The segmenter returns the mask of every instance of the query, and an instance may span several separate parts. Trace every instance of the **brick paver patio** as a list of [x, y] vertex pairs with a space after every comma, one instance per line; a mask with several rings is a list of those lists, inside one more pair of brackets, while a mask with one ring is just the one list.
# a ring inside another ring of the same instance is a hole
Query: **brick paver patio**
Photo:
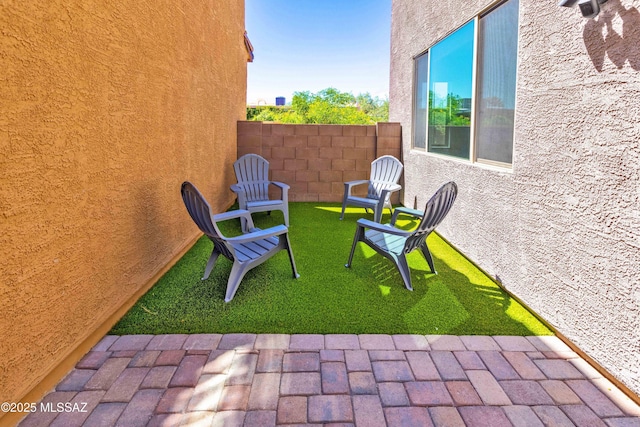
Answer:
[[640, 426], [640, 408], [556, 337], [373, 335], [297, 335], [211, 334], [189, 335], [167, 335], [105, 336], [38, 405], [38, 410], [22, 420], [20, 427], [37, 426], [226, 426], [324, 425], [359, 426], [562, 426], [617, 427]]

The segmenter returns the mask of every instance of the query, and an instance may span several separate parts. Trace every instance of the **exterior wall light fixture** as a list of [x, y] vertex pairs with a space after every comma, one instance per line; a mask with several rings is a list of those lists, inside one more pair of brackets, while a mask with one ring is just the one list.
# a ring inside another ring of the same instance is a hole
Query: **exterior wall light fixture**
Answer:
[[558, 4], [559, 6], [568, 7], [573, 7], [577, 4], [581, 12], [583, 17], [591, 19], [595, 17], [599, 14], [600, 10], [600, 5], [607, 2], [609, 0], [561, 0]]

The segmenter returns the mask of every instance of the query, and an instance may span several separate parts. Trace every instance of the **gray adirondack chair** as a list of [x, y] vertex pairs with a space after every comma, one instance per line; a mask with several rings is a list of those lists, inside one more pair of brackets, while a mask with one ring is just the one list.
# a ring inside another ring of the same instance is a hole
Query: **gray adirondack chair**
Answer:
[[[426, 242], [428, 236], [441, 222], [449, 212], [457, 196], [457, 185], [453, 182], [448, 182], [438, 189], [427, 203], [424, 212], [417, 210], [400, 207], [395, 209], [390, 224], [384, 225], [365, 219], [358, 220], [357, 227], [348, 261], [346, 265], [348, 269], [351, 265], [355, 249], [358, 242], [363, 242], [380, 254], [393, 262], [399, 271], [407, 290], [413, 290], [409, 267], [405, 256], [416, 249], [420, 249], [428, 264], [432, 273], [436, 274], [433, 261]], [[421, 220], [418, 226], [414, 231], [407, 231], [399, 229], [394, 226], [399, 214], [408, 214]]]
[[[246, 272], [264, 262], [281, 250], [287, 250], [293, 272], [293, 278], [299, 278], [290, 244], [287, 226], [280, 225], [263, 230], [255, 228], [250, 213], [246, 210], [235, 210], [212, 216], [210, 205], [194, 185], [189, 182], [183, 182], [181, 192], [184, 203], [191, 217], [199, 228], [213, 243], [213, 249], [206, 266], [202, 280], [206, 280], [209, 276], [219, 255], [222, 255], [233, 262], [226, 289], [225, 302], [232, 300], [242, 279]], [[236, 218], [243, 218], [248, 226], [248, 232], [236, 237], [225, 237], [218, 228], [217, 223]]]
[[[284, 183], [269, 180], [269, 162], [262, 157], [256, 154], [246, 154], [238, 159], [234, 164], [234, 169], [237, 180], [237, 184], [232, 184], [231, 189], [237, 196], [239, 208], [252, 212], [270, 212], [273, 210], [278, 210], [283, 212], [285, 225], [289, 227], [288, 196], [288, 191], [290, 186]], [[281, 189], [281, 198], [278, 200], [269, 199], [269, 190], [270, 184]], [[247, 231], [247, 222], [241, 219], [243, 230]]]
[[[342, 210], [340, 219], [343, 219], [346, 206], [350, 205], [362, 207], [367, 210], [372, 209], [374, 213], [374, 222], [381, 222], [383, 208], [388, 207], [392, 212], [392, 208], [390, 197], [393, 192], [399, 191], [402, 187], [398, 184], [403, 168], [402, 163], [394, 157], [389, 155], [385, 155], [374, 160], [371, 164], [370, 180], [360, 180], [345, 182]], [[368, 186], [367, 197], [358, 197], [351, 194], [353, 187], [366, 184]]]

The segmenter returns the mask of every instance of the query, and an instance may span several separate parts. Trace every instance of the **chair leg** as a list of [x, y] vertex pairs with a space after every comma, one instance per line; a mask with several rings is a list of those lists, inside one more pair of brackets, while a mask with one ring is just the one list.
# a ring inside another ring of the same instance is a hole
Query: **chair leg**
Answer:
[[207, 263], [203, 277], [200, 279], [204, 281], [208, 279], [213, 268], [220, 253], [216, 250], [215, 245], [214, 248]]
[[[241, 226], [241, 229], [243, 233], [247, 233], [248, 231], [248, 226], [247, 221], [243, 216], [239, 218]], [[244, 197], [239, 197], [238, 199], [239, 209], [248, 210], [246, 204], [246, 202]]]
[[410, 270], [404, 254], [401, 254], [393, 257], [396, 265], [404, 282], [405, 286], [408, 290], [413, 291], [411, 280]]
[[350, 192], [351, 194], [351, 190], [349, 190], [349, 187], [346, 183], [344, 186], [344, 196], [342, 196], [342, 212], [340, 215], [341, 222], [344, 218], [344, 211], [347, 206], [347, 197], [348, 199]]
[[344, 214], [347, 202], [346, 198], [346, 194], [344, 198], [343, 197], [342, 209], [341, 213], [340, 220], [343, 220], [344, 216]]
[[345, 265], [346, 268], [350, 268], [352, 261], [355, 249], [357, 245], [357, 244], [361, 239], [364, 232], [364, 227], [362, 227], [358, 225], [357, 228], [353, 241], [351, 251], [349, 256], [348, 261]]
[[384, 204], [380, 203], [381, 204], [378, 204], [374, 210], [374, 222], [381, 223], [382, 215], [384, 207]]
[[241, 225], [241, 229], [243, 233], [247, 233], [249, 232], [247, 224], [247, 220], [246, 219], [241, 217], [240, 219]]
[[241, 264], [236, 261], [233, 265], [229, 276], [227, 285], [225, 298], [225, 302], [228, 302], [232, 300], [244, 276], [249, 269], [246, 265]]
[[288, 209], [286, 206], [285, 209], [282, 210], [283, 213], [285, 226], [289, 227], [289, 214]]
[[426, 242], [420, 247], [422, 253], [426, 260], [433, 274], [437, 274], [437, 273], [434, 267], [434, 263], [432, 257], [428, 248]]
[[300, 276], [297, 271], [293, 254], [291, 247], [289, 238], [287, 233], [280, 237], [285, 239], [285, 243], [286, 247], [289, 257], [293, 273], [293, 277], [295, 278], [299, 278]]

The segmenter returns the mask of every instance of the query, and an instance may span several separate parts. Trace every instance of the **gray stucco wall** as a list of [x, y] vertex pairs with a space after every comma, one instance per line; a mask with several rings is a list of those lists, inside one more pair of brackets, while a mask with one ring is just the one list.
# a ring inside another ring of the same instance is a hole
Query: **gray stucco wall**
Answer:
[[503, 170], [431, 155], [411, 149], [412, 121], [413, 58], [495, 2], [487, 0], [450, 0], [444, 3], [425, 0], [393, 0], [391, 57], [390, 120], [402, 123], [405, 172], [404, 205], [421, 207], [442, 183], [454, 179], [461, 190], [455, 207], [437, 231], [478, 264], [635, 393], [640, 393], [640, 138], [640, 1], [609, 0], [595, 20], [583, 19], [578, 9], [559, 8], [555, 0], [520, 0], [520, 23], [517, 96], [513, 170]]

